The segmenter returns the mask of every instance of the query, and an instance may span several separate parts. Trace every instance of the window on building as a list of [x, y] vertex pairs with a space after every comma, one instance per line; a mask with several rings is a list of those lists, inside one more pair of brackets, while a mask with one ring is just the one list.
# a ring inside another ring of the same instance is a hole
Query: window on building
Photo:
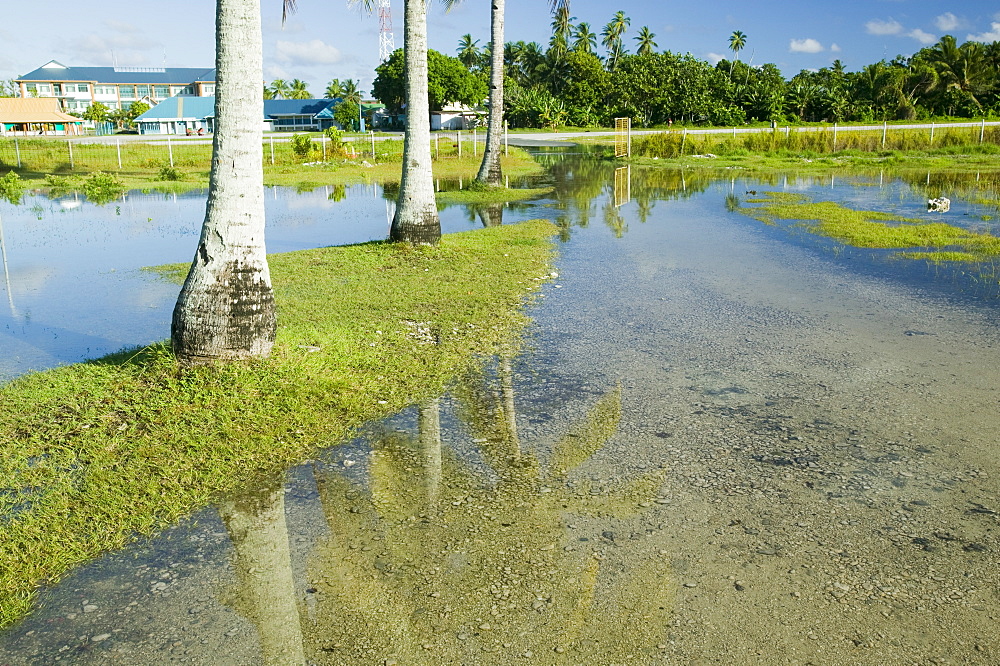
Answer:
[[215, 94], [215, 85], [204, 85], [203, 87], [204, 95], [211, 96]]
[[37, 84], [32, 83], [28, 83], [24, 85], [26, 90], [29, 95], [37, 94]]
[[170, 97], [170, 90], [169, 86], [163, 85], [154, 86], [154, 97], [161, 100]]
[[52, 90], [51, 85], [46, 83], [37, 84], [37, 90], [38, 94], [42, 95], [42, 94], [46, 95], [51, 94]]
[[77, 92], [84, 93], [90, 92], [89, 91], [89, 84], [77, 84]]
[[117, 89], [113, 86], [99, 86], [95, 86], [95, 95], [117, 96]]
[[137, 85], [136, 88], [136, 94], [137, 98], [141, 98], [150, 96], [151, 92], [151, 87], [148, 85]]
[[193, 95], [195, 94], [193, 86], [185, 86], [183, 87], [172, 87], [172, 91], [173, 95]]
[[119, 86], [119, 93], [121, 99], [129, 99], [127, 100], [135, 99], [135, 86], [126, 86], [122, 85], [124, 86]]

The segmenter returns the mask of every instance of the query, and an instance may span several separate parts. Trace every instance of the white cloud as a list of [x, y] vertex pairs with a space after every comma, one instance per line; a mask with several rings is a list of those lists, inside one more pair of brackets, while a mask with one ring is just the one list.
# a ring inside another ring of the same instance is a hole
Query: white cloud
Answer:
[[971, 34], [967, 35], [967, 40], [972, 41], [983, 42], [990, 43], [988, 42], [1000, 41], [1000, 22], [992, 22], [990, 31], [975, 35]]
[[866, 30], [869, 34], [876, 35], [895, 35], [900, 34], [903, 30], [903, 26], [898, 22], [893, 19], [885, 21], [877, 19], [869, 20], [865, 25]]
[[842, 50], [840, 46], [836, 43], [832, 43], [830, 47], [830, 51], [833, 52], [838, 53]]
[[962, 23], [957, 16], [950, 12], [947, 12], [935, 18], [935, 26], [943, 32], [948, 32], [960, 27]]
[[290, 80], [295, 77], [287, 70], [277, 65], [264, 65], [264, 74], [265, 80], [269, 82], [278, 79]]
[[794, 39], [790, 40], [789, 51], [793, 53], [817, 53], [821, 52], [825, 49], [817, 40], [810, 38], [804, 39]]
[[340, 50], [318, 39], [304, 42], [277, 41], [275, 58], [280, 62], [291, 65], [308, 66], [312, 65], [333, 64], [340, 62], [343, 58]]
[[912, 38], [925, 45], [931, 44], [937, 41], [937, 37], [920, 29], [915, 29], [908, 33], [907, 36]]
[[712, 52], [711, 52], [706, 55], [706, 59], [712, 64], [714, 65], [721, 61], [721, 60], [726, 59], [727, 56]]

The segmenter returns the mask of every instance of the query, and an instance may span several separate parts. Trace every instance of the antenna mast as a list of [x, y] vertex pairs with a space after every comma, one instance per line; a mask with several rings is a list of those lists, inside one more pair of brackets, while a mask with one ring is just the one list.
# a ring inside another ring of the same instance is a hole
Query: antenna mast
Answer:
[[378, 0], [377, 3], [380, 25], [379, 42], [379, 56], [380, 62], [384, 62], [390, 57], [391, 53], [395, 50], [390, 7], [390, 0]]

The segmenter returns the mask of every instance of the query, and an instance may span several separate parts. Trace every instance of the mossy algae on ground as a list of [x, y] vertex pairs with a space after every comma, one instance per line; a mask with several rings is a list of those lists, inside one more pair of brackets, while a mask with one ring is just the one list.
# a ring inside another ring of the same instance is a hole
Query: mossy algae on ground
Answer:
[[309, 455], [319, 446], [336, 444], [364, 421], [386, 416], [418, 400], [437, 394], [479, 354], [509, 353], [527, 319], [520, 307], [548, 275], [555, 229], [549, 222], [537, 221], [445, 236], [436, 249], [377, 242], [272, 255], [270, 259], [280, 322], [277, 344], [270, 360], [181, 370], [163, 344], [18, 378], [0, 388], [0, 627], [26, 614], [37, 587], [58, 578], [72, 566], [164, 526], [216, 498]]
[[898, 256], [913, 258], [933, 258], [937, 261], [976, 261], [1000, 255], [1000, 238], [986, 233], [978, 233], [945, 223], [931, 222], [875, 211], [857, 211], [833, 202], [814, 202], [804, 195], [784, 192], [765, 192], [764, 198], [750, 199], [746, 203], [759, 204], [752, 207], [739, 207], [740, 211], [765, 223], [772, 224], [779, 220], [800, 220], [802, 226], [811, 232], [857, 247], [890, 249], [921, 248], [921, 252], [899, 253]]

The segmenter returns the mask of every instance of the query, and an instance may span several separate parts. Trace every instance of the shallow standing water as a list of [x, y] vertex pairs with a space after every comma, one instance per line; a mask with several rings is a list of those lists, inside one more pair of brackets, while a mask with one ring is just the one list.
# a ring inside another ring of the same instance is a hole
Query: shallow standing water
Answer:
[[[789, 188], [866, 207], [923, 215], [924, 191], [898, 182], [748, 181], [691, 182], [691, 175], [632, 173], [632, 184], [589, 162], [554, 164], [560, 195], [523, 216], [553, 216], [564, 229], [556, 281], [547, 285], [522, 356], [490, 361], [437, 402], [413, 408], [289, 472], [287, 485], [253, 490], [151, 540], [102, 559], [43, 595], [39, 611], [0, 636], [1, 663], [158, 664], [162, 663], [485, 664], [629, 664], [754, 663], [829, 664], [998, 663], [1000, 472], [997, 467], [998, 340], [993, 292], [974, 274], [894, 261], [879, 252], [848, 250], [726, 210], [726, 195]], [[957, 201], [952, 221], [985, 212]]]

